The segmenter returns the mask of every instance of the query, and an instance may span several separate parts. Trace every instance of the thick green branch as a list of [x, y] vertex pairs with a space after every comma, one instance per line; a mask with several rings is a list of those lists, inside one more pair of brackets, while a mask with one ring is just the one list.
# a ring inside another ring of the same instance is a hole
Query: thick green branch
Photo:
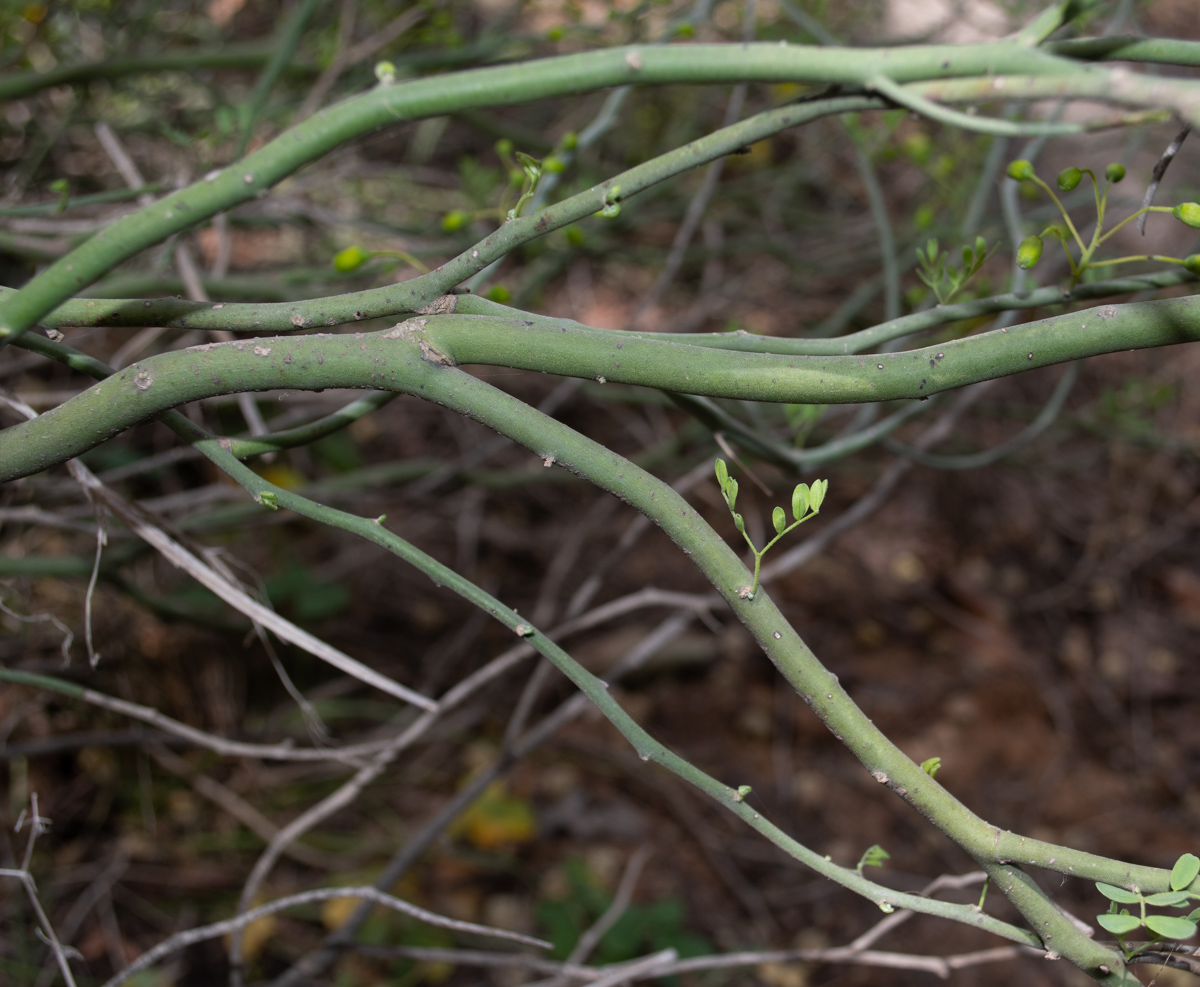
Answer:
[[550, 320], [531, 321], [452, 315], [412, 319], [386, 332], [275, 337], [199, 346], [155, 356], [135, 364], [49, 412], [0, 432], [0, 481], [12, 480], [66, 461], [135, 424], [178, 405], [219, 394], [280, 388], [306, 390], [348, 386], [401, 391], [415, 344], [427, 363], [498, 365], [572, 376], [607, 380], [705, 396], [806, 404], [855, 403], [924, 397], [967, 384], [1102, 353], [1200, 340], [1200, 297], [1192, 297], [1091, 309], [909, 351], [863, 356], [781, 356], [723, 351]]

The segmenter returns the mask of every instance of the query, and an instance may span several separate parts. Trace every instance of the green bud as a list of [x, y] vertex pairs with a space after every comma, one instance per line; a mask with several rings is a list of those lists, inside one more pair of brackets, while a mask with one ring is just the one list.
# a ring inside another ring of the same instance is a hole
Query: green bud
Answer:
[[493, 302], [501, 303], [505, 303], [509, 301], [511, 297], [510, 291], [501, 285], [495, 285], [487, 292], [486, 297]]
[[1032, 164], [1027, 160], [1020, 159], [1012, 161], [1008, 166], [1007, 171], [1007, 176], [1017, 181], [1028, 181], [1034, 177], [1034, 170]]
[[680, 37], [687, 38], [694, 36], [695, 31], [693, 25], [685, 22], [680, 24], [676, 29], [676, 35]]
[[550, 41], [560, 41], [565, 35], [565, 30], [560, 26], [555, 26], [548, 30], [546, 37]]
[[1044, 244], [1042, 238], [1036, 235], [1030, 235], [1021, 242], [1017, 252], [1017, 266], [1023, 270], [1028, 270], [1036, 266], [1042, 256]]
[[1126, 174], [1126, 170], [1125, 166], [1119, 163], [1111, 163], [1106, 167], [1105, 174], [1106, 180], [1111, 183], [1116, 184], [1123, 180]]
[[739, 533], [744, 533], [745, 529], [744, 519], [741, 515], [735, 513], [733, 516], [735, 526]]
[[1076, 167], [1069, 167], [1060, 172], [1057, 178], [1057, 186], [1060, 191], [1071, 191], [1078, 187], [1082, 178], [1082, 171]]
[[496, 153], [501, 156], [512, 155], [514, 144], [510, 139], [502, 138], [496, 142], [495, 147]]
[[395, 74], [396, 70], [394, 64], [389, 61], [381, 61], [375, 64], [374, 70], [376, 78], [381, 85], [389, 85], [395, 83]]
[[564, 134], [559, 143], [559, 147], [564, 151], [571, 152], [576, 150], [578, 146], [578, 134], [571, 130]]
[[544, 158], [541, 164], [544, 171], [557, 174], [565, 171], [565, 165], [559, 157], [551, 155]]
[[1172, 212], [1175, 217], [1187, 225], [1194, 228], [1200, 228], [1200, 203], [1192, 202], [1188, 202], [1175, 206]]
[[620, 196], [621, 188], [619, 185], [614, 185], [606, 192], [604, 202], [607, 204], [613, 204], [617, 202]]
[[604, 206], [601, 211], [600, 209], [599, 215], [604, 218], [614, 218], [620, 215], [621, 207], [619, 203], [613, 203]]
[[1200, 254], [1192, 254], [1185, 258], [1182, 265], [1191, 273], [1200, 275]]
[[721, 489], [724, 490], [727, 484], [729, 478], [727, 465], [724, 460], [717, 458], [714, 463], [714, 471]]
[[338, 272], [348, 272], [356, 269], [369, 259], [371, 255], [361, 247], [356, 245], [344, 249], [336, 254], [333, 259], [333, 265]]
[[271, 510], [279, 510], [279, 504], [277, 495], [272, 491], [261, 491], [258, 497], [259, 503]]
[[577, 247], [582, 245], [585, 239], [585, 235], [579, 227], [573, 225], [566, 228], [565, 235], [569, 245], [573, 247]]
[[461, 210], [452, 210], [443, 217], [441, 225], [444, 232], [455, 232], [463, 228], [468, 224], [470, 217], [467, 213]]
[[725, 486], [724, 491], [726, 501], [731, 511], [735, 508], [739, 485], [735, 479], [730, 478]]
[[512, 186], [519, 187], [523, 184], [526, 178], [525, 170], [518, 168], [514, 168], [509, 171], [509, 181]]

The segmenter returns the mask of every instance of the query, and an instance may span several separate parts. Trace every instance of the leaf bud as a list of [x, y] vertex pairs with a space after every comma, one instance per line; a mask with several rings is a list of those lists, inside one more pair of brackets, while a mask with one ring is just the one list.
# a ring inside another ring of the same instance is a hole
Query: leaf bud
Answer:
[[604, 206], [600, 211], [599, 215], [605, 218], [614, 218], [620, 215], [621, 207], [619, 203], [613, 203]]
[[1196, 228], [1200, 228], [1200, 203], [1192, 202], [1187, 202], [1174, 207], [1172, 214], [1182, 222], [1191, 227]]
[[333, 259], [333, 265], [336, 270], [343, 273], [353, 271], [362, 265], [371, 255], [361, 247], [356, 245], [344, 249], [336, 254]]
[[1023, 270], [1028, 270], [1036, 266], [1042, 256], [1044, 244], [1042, 238], [1036, 235], [1030, 235], [1021, 242], [1017, 252], [1017, 266]]
[[468, 214], [461, 210], [452, 210], [443, 217], [441, 225], [443, 230], [448, 233], [457, 231], [466, 226], [470, 218]]
[[1116, 184], [1123, 180], [1126, 174], [1126, 169], [1124, 165], [1119, 163], [1111, 163], [1106, 167], [1105, 174], [1106, 180], [1111, 183]]
[[548, 155], [541, 163], [542, 168], [545, 172], [557, 174], [565, 171], [565, 165], [561, 159], [554, 155]]
[[396, 70], [394, 64], [389, 61], [381, 61], [375, 64], [374, 71], [376, 77], [380, 85], [390, 85], [394, 83]]
[[1007, 171], [1007, 176], [1017, 181], [1026, 181], [1034, 178], [1034, 170], [1032, 164], [1027, 160], [1020, 159], [1012, 161], [1008, 166]]
[[1071, 191], [1078, 187], [1082, 178], [1082, 171], [1076, 167], [1068, 167], [1059, 173], [1057, 177], [1057, 186], [1060, 191]]

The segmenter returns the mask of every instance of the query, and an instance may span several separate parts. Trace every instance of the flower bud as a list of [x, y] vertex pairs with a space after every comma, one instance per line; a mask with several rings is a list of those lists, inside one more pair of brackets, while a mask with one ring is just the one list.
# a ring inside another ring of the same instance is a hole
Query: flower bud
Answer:
[[344, 249], [336, 254], [333, 259], [333, 265], [336, 270], [343, 273], [353, 271], [362, 265], [371, 256], [361, 247], [356, 245]]
[[1111, 163], [1106, 167], [1105, 174], [1106, 179], [1111, 183], [1116, 184], [1123, 180], [1126, 174], [1126, 170], [1125, 166], [1119, 163]]
[[396, 71], [394, 64], [389, 61], [381, 61], [375, 64], [374, 72], [378, 81], [381, 85], [389, 85], [394, 84], [396, 77], [395, 75]]
[[495, 147], [496, 153], [501, 156], [511, 155], [513, 151], [513, 142], [507, 138], [502, 138], [496, 142]]
[[1190, 273], [1200, 275], [1200, 254], [1191, 254], [1183, 260], [1183, 265]]
[[568, 152], [577, 150], [578, 145], [578, 134], [571, 130], [564, 134], [559, 142], [559, 147]]
[[1032, 164], [1027, 160], [1020, 159], [1012, 161], [1008, 166], [1007, 171], [1007, 176], [1017, 181], [1026, 181], [1034, 178], [1034, 170]]
[[452, 210], [443, 217], [441, 224], [443, 231], [450, 233], [455, 232], [466, 226], [470, 218], [467, 213], [461, 210]]
[[1182, 222], [1191, 227], [1200, 229], [1200, 203], [1192, 202], [1188, 202], [1176, 206], [1172, 211], [1173, 215]]
[[505, 303], [510, 300], [511, 295], [508, 289], [501, 285], [495, 285], [486, 294], [486, 299], [499, 303]]
[[1069, 167], [1060, 172], [1057, 178], [1057, 186], [1060, 191], [1071, 191], [1078, 187], [1082, 178], [1082, 171], [1076, 167]]
[[541, 166], [545, 172], [557, 174], [565, 171], [565, 165], [560, 158], [554, 155], [549, 155], [542, 161]]
[[1042, 255], [1044, 245], [1042, 238], [1036, 235], [1030, 235], [1021, 242], [1017, 252], [1017, 264], [1020, 269], [1027, 270], [1033, 268], [1039, 261]]

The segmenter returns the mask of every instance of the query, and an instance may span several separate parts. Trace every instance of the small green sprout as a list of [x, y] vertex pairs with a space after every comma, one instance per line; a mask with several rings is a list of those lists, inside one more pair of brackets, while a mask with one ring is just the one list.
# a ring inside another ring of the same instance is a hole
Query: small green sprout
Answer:
[[389, 61], [379, 61], [374, 68], [374, 72], [379, 84], [384, 86], [394, 84], [396, 80], [396, 70], [394, 64]]
[[940, 252], [938, 240], [934, 237], [928, 241], [923, 252], [919, 247], [916, 252], [919, 264], [918, 277], [933, 290], [939, 304], [947, 304], [977, 274], [990, 255], [984, 237], [977, 237], [973, 246], [963, 246], [962, 251], [963, 265], [961, 269], [947, 263], [948, 253]]
[[882, 867], [884, 861], [890, 858], [890, 854], [879, 845], [875, 843], [865, 851], [856, 866], [856, 870], [861, 877], [864, 867], [868, 866], [877, 867]]
[[511, 294], [507, 288], [502, 285], [495, 285], [487, 292], [486, 297], [490, 300], [499, 303], [507, 303], [511, 298]]
[[722, 495], [732, 515], [735, 527], [742, 534], [755, 557], [753, 584], [739, 588], [739, 597], [751, 601], [757, 591], [762, 558], [782, 537], [818, 513], [828, 488], [828, 480], [816, 480], [810, 485], [806, 483], [798, 484], [793, 490], [791, 502], [792, 523], [788, 523], [787, 515], [783, 507], [776, 506], [772, 513], [772, 524], [776, 535], [759, 551], [746, 532], [743, 517], [735, 511], [739, 483], [729, 476], [727, 464], [719, 457], [715, 462], [714, 469]]
[[747, 785], [740, 785], [737, 789], [733, 797], [733, 801], [740, 803], [744, 801], [747, 796], [751, 794], [752, 790], [751, 786]]
[[272, 491], [261, 491], [257, 498], [258, 502], [263, 506], [271, 510], [275, 511], [279, 509], [279, 503], [277, 494]]
[[935, 778], [938, 771], [941, 765], [941, 758], [936, 756], [923, 761], [920, 766], [922, 770], [932, 778]]

